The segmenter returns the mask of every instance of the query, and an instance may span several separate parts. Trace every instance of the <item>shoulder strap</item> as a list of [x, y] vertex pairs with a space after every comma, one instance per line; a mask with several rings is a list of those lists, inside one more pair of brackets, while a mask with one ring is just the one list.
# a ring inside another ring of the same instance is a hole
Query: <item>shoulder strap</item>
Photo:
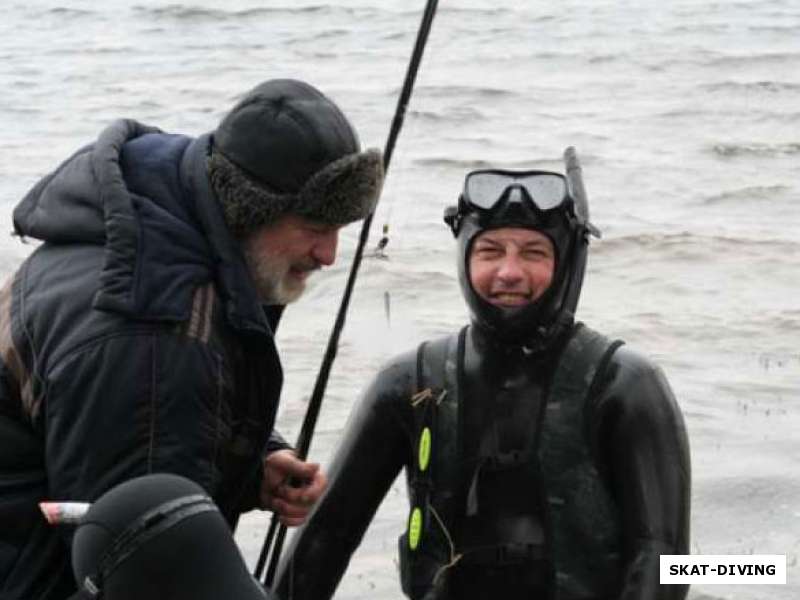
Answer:
[[416, 376], [416, 392], [411, 398], [415, 430], [414, 455], [409, 475], [409, 486], [411, 506], [408, 535], [409, 548], [413, 551], [422, 543], [431, 551], [431, 546], [440, 546], [442, 527], [449, 528], [451, 519], [451, 501], [455, 494], [456, 465], [459, 440], [458, 381], [458, 362], [463, 355], [466, 327], [460, 333], [421, 344], [417, 353]]
[[556, 568], [557, 587], [553, 599], [573, 598], [578, 591], [586, 589], [605, 589], [605, 580], [616, 577], [620, 534], [616, 507], [598, 471], [590, 445], [586, 408], [603, 383], [611, 357], [622, 344], [619, 340], [613, 341], [583, 325], [579, 325], [560, 357], [548, 395], [540, 436], [538, 456], [546, 498], [545, 506], [548, 516], [550, 556]]
[[558, 362], [548, 395], [548, 407], [555, 403], [560, 403], [567, 399], [580, 399], [575, 403], [583, 405], [593, 394], [602, 383], [604, 374], [615, 351], [625, 343], [621, 340], [612, 340], [579, 322]]

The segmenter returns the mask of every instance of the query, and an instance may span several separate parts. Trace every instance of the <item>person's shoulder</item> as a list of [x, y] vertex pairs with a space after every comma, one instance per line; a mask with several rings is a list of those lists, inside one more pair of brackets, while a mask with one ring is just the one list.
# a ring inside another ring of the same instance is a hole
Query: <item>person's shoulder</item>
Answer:
[[384, 362], [372, 380], [370, 388], [375, 395], [386, 401], [393, 399], [409, 397], [418, 391], [418, 373], [421, 356], [420, 352], [427, 354], [432, 351], [439, 351], [446, 350], [447, 341], [454, 336], [449, 335], [423, 341], [414, 347], [390, 358]]
[[625, 343], [618, 348], [610, 358], [610, 365], [614, 365], [624, 374], [626, 374], [633, 378], [648, 377], [664, 377], [663, 372], [660, 366], [648, 355], [637, 349]]
[[660, 414], [664, 412], [680, 412], [671, 387], [661, 367], [648, 355], [623, 343], [610, 357], [603, 373], [597, 374], [602, 378], [597, 388], [597, 393], [593, 403], [598, 409], [609, 408], [627, 415]]
[[454, 337], [453, 334], [449, 334], [422, 341], [414, 347], [407, 350], [391, 358], [384, 362], [380, 369], [380, 374], [406, 375], [410, 372], [415, 375], [421, 351], [425, 353], [446, 351], [448, 342]]
[[608, 333], [599, 331], [583, 323], [576, 323], [571, 334], [563, 343], [562, 350], [567, 346], [567, 342], [583, 335], [581, 347], [585, 344], [600, 341], [608, 352], [607, 359], [607, 369], [616, 370], [621, 370], [634, 376], [640, 376], [660, 372], [660, 369], [654, 360], [642, 352], [630, 346], [626, 341]]
[[416, 378], [416, 350], [409, 350], [386, 360], [368, 380], [361, 393], [356, 414], [363, 416], [372, 415], [382, 422], [395, 423], [398, 415], [404, 411], [404, 407], [408, 404], [407, 399], [413, 395]]
[[418, 347], [409, 348], [400, 353], [385, 359], [381, 365], [379, 372], [384, 373], [397, 372], [406, 370], [415, 363]]

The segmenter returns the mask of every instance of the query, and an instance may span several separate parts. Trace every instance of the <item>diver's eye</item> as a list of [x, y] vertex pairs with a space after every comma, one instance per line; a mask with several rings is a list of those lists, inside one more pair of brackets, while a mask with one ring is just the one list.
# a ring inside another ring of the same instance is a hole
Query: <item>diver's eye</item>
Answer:
[[542, 260], [550, 258], [550, 254], [546, 250], [542, 248], [533, 248], [529, 249], [522, 250], [521, 256], [528, 260]]
[[502, 257], [504, 253], [502, 249], [495, 247], [480, 247], [475, 250], [475, 255], [481, 259], [488, 260]]

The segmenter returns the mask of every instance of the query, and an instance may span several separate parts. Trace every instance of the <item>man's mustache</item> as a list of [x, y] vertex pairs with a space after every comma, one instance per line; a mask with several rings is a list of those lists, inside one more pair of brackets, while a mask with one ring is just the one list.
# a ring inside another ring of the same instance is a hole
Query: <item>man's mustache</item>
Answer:
[[296, 271], [305, 271], [310, 272], [321, 269], [322, 264], [314, 259], [309, 259], [304, 261], [292, 264], [291, 268]]

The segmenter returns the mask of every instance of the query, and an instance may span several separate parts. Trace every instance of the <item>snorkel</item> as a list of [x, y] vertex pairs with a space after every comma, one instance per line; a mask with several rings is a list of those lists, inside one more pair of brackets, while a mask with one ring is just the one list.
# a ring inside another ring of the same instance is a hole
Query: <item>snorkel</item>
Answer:
[[571, 146], [564, 151], [565, 170], [569, 193], [574, 203], [574, 225], [575, 235], [572, 265], [572, 271], [564, 298], [562, 311], [565, 316], [569, 315], [570, 323], [574, 318], [581, 291], [588, 258], [588, 249], [591, 235], [599, 239], [603, 236], [599, 229], [590, 223], [588, 201], [582, 176], [582, 169], [575, 148]]

